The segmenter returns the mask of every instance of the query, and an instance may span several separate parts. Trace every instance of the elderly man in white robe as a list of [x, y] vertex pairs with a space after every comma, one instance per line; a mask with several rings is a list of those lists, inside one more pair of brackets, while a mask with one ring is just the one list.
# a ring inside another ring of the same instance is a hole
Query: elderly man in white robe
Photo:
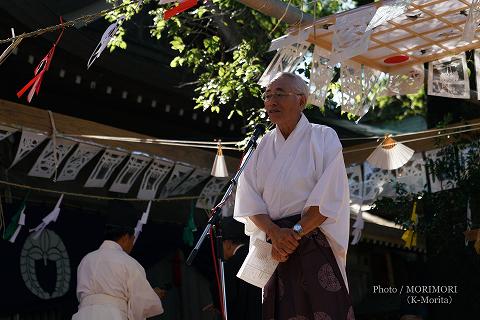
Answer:
[[252, 238], [268, 239], [272, 244], [272, 257], [280, 262], [275, 272], [264, 288], [263, 319], [329, 319], [334, 320], [355, 319], [349, 294], [345, 268], [349, 233], [349, 191], [341, 144], [335, 131], [329, 127], [310, 123], [302, 113], [308, 96], [308, 87], [300, 76], [290, 73], [280, 73], [268, 85], [263, 96], [265, 110], [276, 128], [265, 135], [239, 179], [236, 195], [234, 214], [235, 218], [245, 223], [245, 231]]
[[84, 257], [79, 265], [77, 273], [77, 297], [80, 303], [78, 312], [73, 316], [71, 320], [91, 320], [95, 319], [110, 320], [140, 320], [164, 313], [160, 297], [162, 292], [154, 290], [147, 281], [144, 269], [136, 260], [129, 255], [134, 245], [134, 227], [136, 223], [134, 212], [128, 212], [131, 207], [115, 202], [110, 205], [109, 218], [106, 225], [105, 240], [99, 249], [88, 254]]

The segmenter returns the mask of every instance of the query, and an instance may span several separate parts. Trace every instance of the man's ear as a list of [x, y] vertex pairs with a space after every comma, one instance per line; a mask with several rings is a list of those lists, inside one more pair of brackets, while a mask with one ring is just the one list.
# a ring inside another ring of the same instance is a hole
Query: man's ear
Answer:
[[300, 103], [301, 111], [303, 111], [305, 109], [307, 101], [307, 97], [304, 95], [300, 95]]

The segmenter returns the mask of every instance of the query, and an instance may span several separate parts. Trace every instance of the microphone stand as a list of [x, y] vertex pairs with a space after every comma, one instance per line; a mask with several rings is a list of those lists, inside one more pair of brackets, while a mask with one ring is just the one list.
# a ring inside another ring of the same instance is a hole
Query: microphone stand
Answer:
[[247, 151], [239, 169], [230, 181], [228, 188], [220, 202], [211, 210], [212, 214], [202, 234], [187, 259], [186, 264], [191, 265], [197, 254], [207, 234], [213, 229], [217, 237], [217, 250], [215, 250], [216, 257], [219, 262], [219, 268], [221, 279], [221, 290], [224, 314], [223, 315], [224, 319], [227, 320], [227, 309], [226, 298], [223, 255], [223, 250], [222, 237], [220, 223], [222, 216], [222, 208], [231, 195], [235, 186], [238, 182], [239, 177], [253, 154], [253, 153], [257, 146], [256, 141], [249, 141], [252, 142], [250, 147]]

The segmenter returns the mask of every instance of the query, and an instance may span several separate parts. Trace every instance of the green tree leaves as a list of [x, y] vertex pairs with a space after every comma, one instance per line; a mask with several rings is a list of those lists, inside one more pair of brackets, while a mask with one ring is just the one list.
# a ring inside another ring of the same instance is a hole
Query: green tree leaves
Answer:
[[[149, 27], [152, 38], [168, 43], [176, 54], [169, 63], [172, 68], [180, 68], [191, 73], [195, 81], [183, 85], [195, 92], [195, 108], [222, 114], [229, 119], [236, 117], [246, 117], [246, 125], [257, 122], [264, 116], [262, 109], [261, 89], [257, 82], [274, 54], [266, 52], [271, 40], [285, 34], [288, 26], [284, 23], [278, 23], [277, 19], [269, 17], [234, 0], [211, 0], [201, 4], [196, 8], [182, 13], [166, 21], [162, 19], [164, 12], [177, 4], [173, 3], [159, 6], [155, 1], [144, 0], [142, 9], [147, 10], [152, 19], [152, 23]], [[378, 114], [373, 116], [374, 121], [393, 116], [391, 112], [385, 112], [391, 104], [398, 107], [405, 107], [403, 114], [394, 114], [398, 118], [423, 112], [423, 95], [404, 98], [384, 98], [379, 100]], [[317, 17], [327, 15], [356, 6], [353, 1], [330, 0], [312, 3], [301, 0], [292, 0], [290, 4]], [[128, 21], [138, 12], [137, 3], [131, 0], [123, 0], [123, 4], [132, 4], [107, 15], [107, 20], [114, 21], [123, 15], [125, 20], [119, 32], [109, 43], [110, 51], [117, 47], [125, 49], [127, 44], [123, 39]], [[331, 100], [336, 87], [334, 82], [330, 87], [326, 106], [333, 107], [337, 104]], [[302, 72], [308, 77], [310, 71], [308, 66], [302, 66]], [[113, 4], [114, 0], [106, 0]]]

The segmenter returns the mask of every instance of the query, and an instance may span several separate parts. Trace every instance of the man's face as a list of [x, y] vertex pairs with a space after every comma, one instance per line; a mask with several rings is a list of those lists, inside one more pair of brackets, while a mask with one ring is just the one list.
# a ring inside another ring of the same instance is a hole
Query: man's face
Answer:
[[295, 125], [298, 121], [304, 105], [306, 97], [295, 90], [291, 79], [287, 77], [279, 77], [268, 86], [265, 92], [265, 98], [264, 106], [270, 120], [275, 124], [281, 127], [286, 125], [288, 126]]

